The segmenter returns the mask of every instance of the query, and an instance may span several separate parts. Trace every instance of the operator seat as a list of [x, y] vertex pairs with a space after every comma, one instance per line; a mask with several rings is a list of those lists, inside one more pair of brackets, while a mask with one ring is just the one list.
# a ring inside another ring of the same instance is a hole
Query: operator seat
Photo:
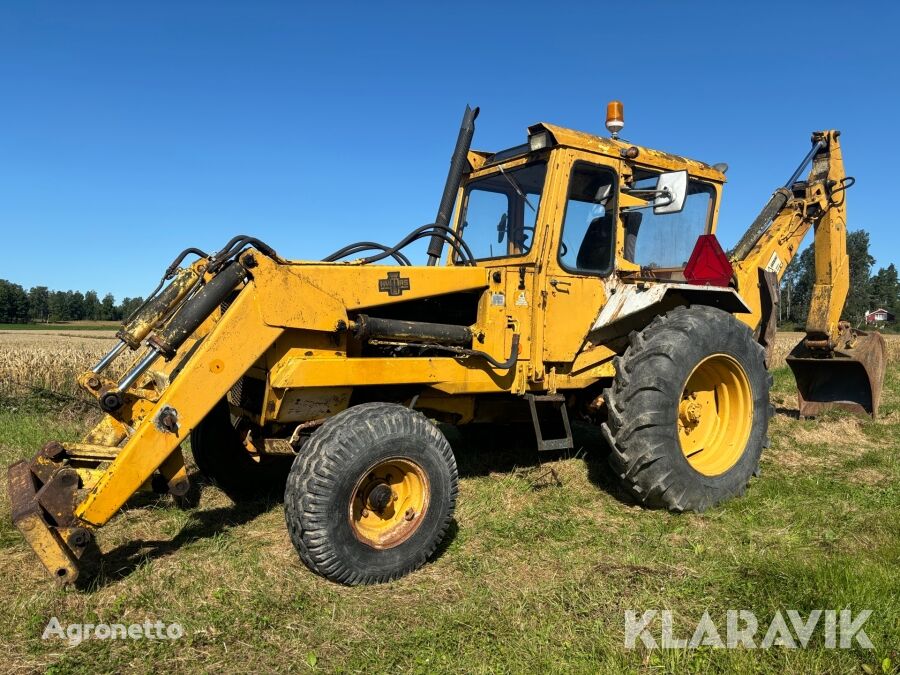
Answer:
[[576, 258], [577, 268], [581, 270], [600, 271], [607, 268], [611, 259], [612, 229], [612, 214], [608, 212], [605, 215], [595, 218], [590, 222], [580, 246]]
[[635, 262], [637, 238], [643, 216], [642, 211], [626, 211], [623, 215], [625, 233], [624, 248], [624, 259], [630, 262]]
[[[606, 270], [611, 259], [612, 235], [612, 213], [593, 219], [589, 225], [578, 251], [576, 262], [578, 269], [594, 271]], [[638, 211], [631, 211], [623, 214], [625, 234], [624, 249], [624, 258], [630, 262], [634, 262], [638, 234], [642, 220], [643, 214]]]

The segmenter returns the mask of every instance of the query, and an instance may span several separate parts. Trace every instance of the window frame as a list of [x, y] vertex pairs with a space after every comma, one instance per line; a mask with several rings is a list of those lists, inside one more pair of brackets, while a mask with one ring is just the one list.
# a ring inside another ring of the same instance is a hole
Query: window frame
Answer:
[[[561, 269], [570, 274], [600, 277], [609, 277], [616, 269], [617, 247], [620, 225], [620, 215], [618, 209], [620, 181], [620, 172], [612, 165], [590, 161], [586, 159], [577, 158], [570, 164], [559, 230], [559, 237], [556, 248], [557, 263]], [[570, 189], [574, 174], [580, 165], [583, 165], [609, 173], [612, 177], [613, 192], [611, 196], [611, 210], [614, 215], [613, 222], [613, 230], [610, 243], [610, 259], [607, 267], [602, 270], [590, 270], [570, 267], [563, 261], [561, 250], [564, 240], [566, 220], [568, 213]]]
[[[688, 172], [688, 190], [692, 183], [701, 185], [709, 193], [710, 199], [704, 229], [702, 233], [704, 235], [713, 233], [717, 207], [718, 191], [715, 183], [701, 178]], [[657, 178], [671, 169], [666, 170], [656, 167], [652, 167], [640, 165], [635, 165], [632, 170], [637, 170], [643, 173], [654, 174]], [[676, 266], [674, 267], [656, 267], [651, 269], [664, 273], [677, 272], [684, 270], [684, 266]], [[633, 263], [639, 266], [640, 263]], [[685, 199], [691, 195], [689, 193]]]
[[[500, 164], [490, 167], [493, 171], [488, 171], [470, 179], [467, 183], [461, 186], [461, 201], [462, 207], [456, 221], [455, 232], [465, 240], [465, 230], [460, 234], [460, 228], [465, 221], [468, 209], [468, 204], [472, 185], [485, 178], [500, 176], [500, 166], [503, 166], [504, 172], [509, 173], [543, 163], [545, 167], [544, 180], [541, 187], [540, 200], [535, 213], [535, 226], [531, 244], [526, 251], [518, 254], [507, 254], [490, 257], [474, 257], [475, 263], [515, 260], [531, 256], [535, 250], [535, 242], [539, 221], [545, 201], [545, 193], [551, 170], [549, 159], [548, 155], [541, 155], [516, 164], [510, 167]], [[509, 204], [513, 196], [520, 200], [518, 195], [510, 184], [511, 193], [483, 188], [478, 188], [479, 190], [496, 194], [507, 194]], [[450, 259], [453, 265], [459, 265], [458, 257], [451, 252]], [[522, 203], [523, 210], [528, 208], [526, 204]], [[511, 207], [507, 210], [508, 218]], [[526, 195], [533, 194], [525, 191]]]

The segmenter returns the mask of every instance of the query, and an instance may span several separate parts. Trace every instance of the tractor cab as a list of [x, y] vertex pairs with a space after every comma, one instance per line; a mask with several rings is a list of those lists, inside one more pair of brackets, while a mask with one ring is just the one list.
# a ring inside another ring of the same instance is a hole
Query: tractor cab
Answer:
[[617, 138], [603, 138], [547, 124], [538, 124], [529, 129], [528, 143], [495, 153], [468, 152], [469, 172], [459, 192], [456, 231], [464, 239], [479, 263], [490, 265], [495, 261], [518, 264], [538, 263], [538, 248], [562, 273], [606, 278], [616, 271], [626, 277], [643, 276], [684, 281], [679, 272], [685, 269], [700, 235], [714, 234], [724, 175], [720, 168], [630, 144]]
[[[526, 322], [525, 315], [537, 300], [545, 310], [541, 313], [542, 334], [534, 337], [533, 348], [542, 350], [544, 363], [569, 363], [575, 358], [589, 333], [601, 327], [601, 309], [615, 305], [608, 301], [625, 286], [623, 297], [650, 283], [689, 284], [693, 281], [688, 264], [702, 237], [715, 231], [725, 169], [634, 145], [616, 137], [604, 138], [543, 123], [529, 127], [527, 143], [496, 153], [468, 151], [468, 172], [458, 190], [455, 231], [464, 240], [476, 264], [494, 269], [491, 302], [506, 308], [511, 319]], [[723, 272], [717, 284], [726, 287], [731, 275], [722, 250], [715, 244]], [[729, 292], [729, 310], [746, 311], [734, 292]], [[447, 260], [449, 265], [469, 264], [452, 251]], [[604, 323], [615, 322], [629, 313], [626, 307], [622, 315], [607, 317]]]

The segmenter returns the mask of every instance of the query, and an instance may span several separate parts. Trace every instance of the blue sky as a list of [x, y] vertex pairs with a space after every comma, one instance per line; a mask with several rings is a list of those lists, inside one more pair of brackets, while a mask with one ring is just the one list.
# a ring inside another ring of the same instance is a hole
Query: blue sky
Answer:
[[481, 106], [474, 147], [494, 150], [524, 142], [526, 126], [541, 120], [602, 134], [606, 101], [624, 100], [629, 141], [731, 166], [720, 218], [720, 240], [730, 246], [808, 150], [810, 130], [840, 128], [847, 171], [858, 179], [848, 198], [849, 227], [869, 230], [878, 265], [900, 260], [896, 150], [900, 90], [897, 3], [862, 3], [625, 3], [364, 3], [234, 2], [54, 3], [7, 2], [0, 5], [0, 230], [5, 244], [0, 276], [21, 284], [135, 295], [147, 293], [176, 252], [191, 244], [214, 250], [236, 232], [261, 237], [289, 258], [316, 259], [349, 242], [367, 238], [393, 244], [415, 226], [433, 221], [464, 104]]

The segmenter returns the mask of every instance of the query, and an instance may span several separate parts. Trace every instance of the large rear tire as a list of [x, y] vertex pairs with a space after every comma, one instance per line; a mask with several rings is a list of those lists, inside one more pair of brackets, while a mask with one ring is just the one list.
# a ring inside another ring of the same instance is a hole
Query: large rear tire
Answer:
[[458, 488], [457, 466], [450, 445], [440, 431], [421, 414], [399, 405], [386, 403], [366, 403], [345, 410], [326, 421], [303, 446], [292, 467], [285, 492], [285, 516], [291, 539], [303, 562], [316, 573], [334, 581], [350, 585], [387, 582], [403, 576], [423, 565], [444, 538], [453, 516]]
[[191, 450], [200, 474], [216, 485], [234, 501], [280, 496], [283, 492], [292, 458], [276, 456], [254, 457], [242, 443], [231, 416], [227, 400], [222, 399], [190, 434]]
[[764, 349], [755, 341], [748, 327], [726, 312], [707, 306], [679, 307], [655, 319], [645, 329], [630, 336], [630, 346], [616, 361], [616, 379], [606, 393], [608, 420], [601, 428], [611, 448], [609, 463], [633, 497], [645, 506], [681, 511], [701, 511], [744, 492], [751, 477], [758, 473], [762, 449], [768, 445], [767, 431], [772, 409], [768, 399], [771, 377], [765, 368]]

